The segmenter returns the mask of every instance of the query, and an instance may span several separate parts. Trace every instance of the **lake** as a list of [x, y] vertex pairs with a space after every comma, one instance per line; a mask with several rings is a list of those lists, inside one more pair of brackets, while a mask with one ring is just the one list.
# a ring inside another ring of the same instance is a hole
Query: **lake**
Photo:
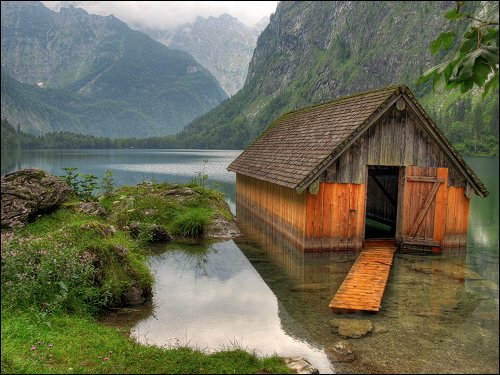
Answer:
[[[304, 356], [324, 373], [499, 373], [499, 367], [499, 241], [498, 158], [464, 158], [483, 181], [491, 194], [486, 199], [474, 198], [471, 204], [467, 250], [435, 255], [396, 254], [380, 313], [374, 314], [336, 315], [329, 310], [328, 304], [348, 272], [356, 257], [354, 252], [299, 254], [270, 233], [242, 225], [243, 235], [231, 241], [195, 243], [174, 243], [150, 248], [149, 260], [156, 279], [151, 303], [105, 317], [107, 323], [131, 326], [131, 336], [144, 344], [174, 346], [187, 345], [209, 352], [215, 350], [238, 347], [264, 355]], [[77, 167], [79, 172], [103, 176], [105, 170], [111, 170], [118, 185], [133, 184], [147, 180], [162, 182], [191, 182], [198, 171], [208, 174], [208, 185], [215, 183], [225, 194], [231, 209], [235, 212], [235, 176], [226, 170], [227, 166], [241, 151], [171, 150], [134, 150], [117, 150], [25, 151], [15, 157], [2, 155], [1, 174], [30, 167], [42, 168], [56, 175], [64, 175], [63, 167]], [[331, 331], [330, 321], [335, 318], [363, 319], [370, 321], [375, 330], [363, 338], [342, 339]], [[353, 362], [343, 362], [328, 356], [331, 346], [341, 340], [355, 353]]]

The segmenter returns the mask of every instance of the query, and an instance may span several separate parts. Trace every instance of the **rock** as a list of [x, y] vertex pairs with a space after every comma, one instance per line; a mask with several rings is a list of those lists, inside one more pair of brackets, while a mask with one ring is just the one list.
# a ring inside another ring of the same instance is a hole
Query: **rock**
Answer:
[[192, 189], [188, 187], [178, 187], [174, 188], [165, 192], [164, 195], [170, 196], [168, 195], [179, 196], [191, 196], [197, 193]]
[[150, 237], [150, 242], [167, 242], [172, 240], [173, 239], [169, 234], [165, 228], [159, 225], [153, 224], [150, 229], [150, 234], [149, 239]]
[[128, 228], [130, 232], [131, 237], [135, 239], [136, 238], [138, 237], [141, 231], [140, 224], [137, 222], [133, 222], [129, 224]]
[[27, 169], [10, 173], [1, 178], [1, 228], [11, 228], [24, 225], [27, 220], [36, 215], [44, 212], [52, 210], [61, 204], [67, 201], [72, 190], [70, 186], [61, 178], [50, 174], [42, 170], [36, 169]]
[[380, 334], [387, 333], [388, 331], [388, 330], [385, 326], [378, 324], [373, 324], [373, 327], [372, 334]]
[[349, 347], [347, 343], [343, 341], [339, 341], [331, 347], [326, 349], [327, 354], [332, 362], [351, 362], [355, 359], [355, 355]]
[[462, 282], [466, 280], [480, 280], [484, 279], [480, 275], [473, 271], [462, 265], [457, 264], [455, 265], [451, 264], [444, 267], [439, 264], [430, 263], [426, 262], [420, 262], [412, 264], [412, 269], [418, 272], [423, 273], [429, 275], [440, 275]]
[[373, 331], [373, 326], [370, 320], [341, 319], [331, 319], [332, 332], [339, 334], [338, 335], [343, 338], [360, 338], [365, 336]]
[[128, 249], [125, 247], [121, 245], [113, 245], [113, 247], [112, 247], [115, 252], [120, 258], [124, 258], [126, 257], [128, 253]]
[[329, 290], [329, 287], [322, 283], [306, 283], [304, 284], [299, 284], [294, 286], [290, 288], [291, 291], [298, 292], [312, 292], [325, 291]]
[[212, 221], [211, 225], [207, 229], [206, 233], [203, 234], [204, 237], [209, 238], [233, 238], [241, 234], [239, 229], [234, 221], [229, 221], [222, 217], [216, 216]]
[[76, 212], [86, 214], [98, 216], [105, 216], [108, 214], [106, 210], [97, 202], [76, 202], [78, 203], [71, 204], [69, 207]]
[[101, 238], [108, 238], [112, 236], [116, 233], [116, 228], [112, 225], [94, 221], [83, 224], [80, 228], [88, 230], [93, 230], [100, 234]]
[[167, 242], [172, 240], [173, 238], [167, 231], [163, 226], [155, 224], [140, 223], [136, 222], [131, 222], [128, 226], [132, 238], [138, 238], [140, 234], [144, 231], [143, 237], [147, 235], [148, 242]]
[[311, 364], [306, 358], [302, 357], [285, 357], [284, 359], [287, 366], [299, 374], [319, 374], [319, 373], [318, 369], [314, 368]]
[[135, 305], [144, 303], [150, 294], [149, 290], [140, 288], [139, 286], [134, 285], [124, 294], [122, 296], [122, 301], [123, 305]]

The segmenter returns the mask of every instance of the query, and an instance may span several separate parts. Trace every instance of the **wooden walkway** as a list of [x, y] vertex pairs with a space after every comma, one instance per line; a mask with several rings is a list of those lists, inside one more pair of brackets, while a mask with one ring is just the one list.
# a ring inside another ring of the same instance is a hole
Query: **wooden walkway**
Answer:
[[395, 241], [375, 241], [366, 242], [365, 246], [329, 305], [334, 312], [344, 312], [367, 311], [375, 312], [380, 310], [382, 300], [396, 249]]

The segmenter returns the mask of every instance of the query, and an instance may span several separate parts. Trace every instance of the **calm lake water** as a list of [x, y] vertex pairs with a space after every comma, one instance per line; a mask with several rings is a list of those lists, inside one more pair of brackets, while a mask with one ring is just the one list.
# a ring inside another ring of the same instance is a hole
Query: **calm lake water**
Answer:
[[[244, 235], [229, 241], [185, 244], [173, 243], [152, 248], [149, 259], [156, 278], [153, 301], [140, 308], [129, 309], [106, 317], [106, 322], [130, 326], [132, 336], [142, 343], [167, 346], [188, 345], [207, 351], [238, 347], [264, 355], [305, 356], [323, 373], [499, 373], [499, 240], [499, 197], [498, 158], [466, 158], [467, 163], [474, 169], [490, 191], [490, 196], [485, 199], [474, 198], [471, 205], [468, 244], [467, 251], [455, 251], [440, 255], [397, 254], [384, 297], [381, 312], [374, 314], [335, 315], [329, 310], [328, 304], [348, 272], [356, 257], [355, 252], [303, 254], [295, 252], [270, 233], [241, 224]], [[133, 184], [147, 180], [177, 182], [190, 182], [204, 167], [210, 183], [217, 182], [235, 212], [235, 176], [225, 168], [240, 152], [234, 151], [158, 150], [79, 150], [75, 151], [28, 151], [14, 157], [2, 155], [1, 174], [29, 167], [41, 168], [58, 175], [64, 175], [63, 167], [77, 167], [80, 172], [102, 176], [105, 170], [111, 169], [118, 185]], [[330, 319], [339, 318], [370, 320], [377, 331], [360, 339], [343, 339], [331, 332]], [[353, 362], [334, 362], [328, 355], [329, 350], [337, 341], [344, 341], [356, 355]]]

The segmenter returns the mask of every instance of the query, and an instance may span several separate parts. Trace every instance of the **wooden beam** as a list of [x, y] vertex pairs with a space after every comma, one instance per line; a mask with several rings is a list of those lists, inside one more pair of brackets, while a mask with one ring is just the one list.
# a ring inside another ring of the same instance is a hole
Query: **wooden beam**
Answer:
[[444, 178], [431, 177], [425, 176], [407, 176], [407, 181], [416, 182], [430, 182], [434, 183], [439, 182], [437, 183], [442, 183], [445, 181]]
[[404, 243], [402, 244], [412, 245], [416, 245], [431, 246], [435, 247], [440, 246], [440, 243], [437, 241], [433, 240], [419, 239], [407, 237], [404, 237], [402, 242]]

